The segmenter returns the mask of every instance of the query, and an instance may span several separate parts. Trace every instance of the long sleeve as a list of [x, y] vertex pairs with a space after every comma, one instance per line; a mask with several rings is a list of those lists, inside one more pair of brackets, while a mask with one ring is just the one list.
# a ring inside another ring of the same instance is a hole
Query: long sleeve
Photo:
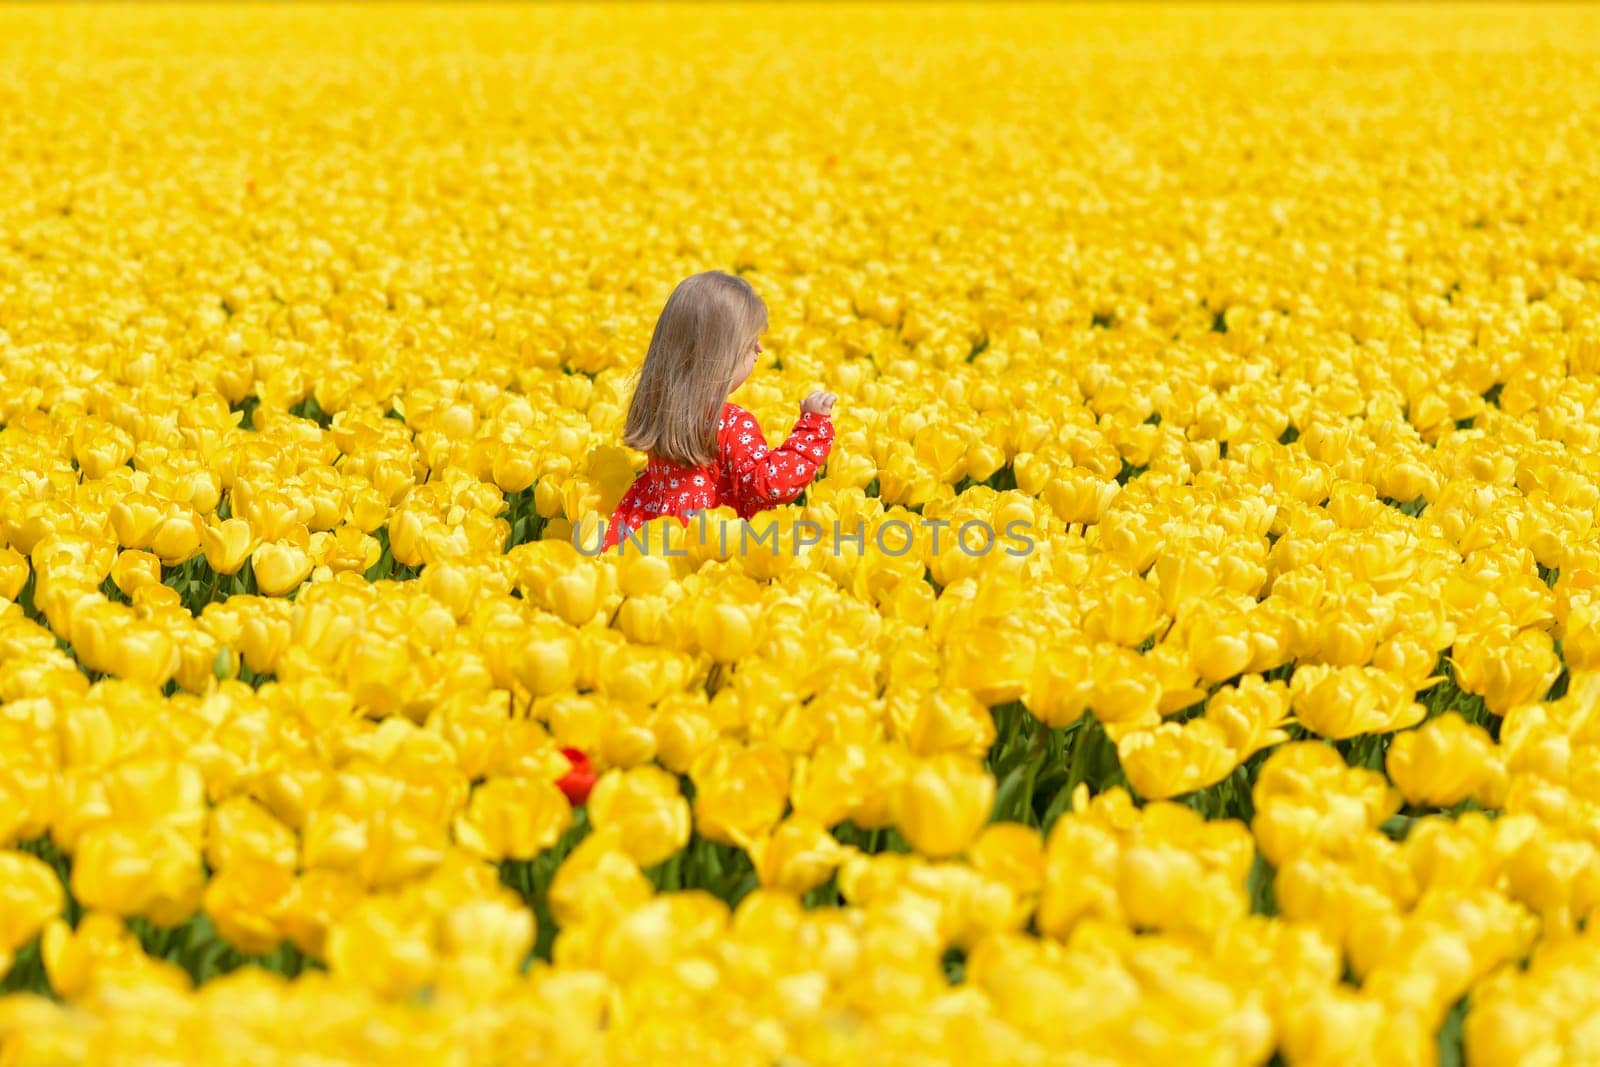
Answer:
[[833, 424], [827, 415], [809, 412], [802, 414], [787, 439], [777, 448], [769, 448], [754, 418], [739, 408], [729, 421], [724, 435], [721, 461], [726, 464], [736, 496], [738, 514], [746, 518], [760, 510], [792, 502], [809, 485], [830, 452], [834, 434]]

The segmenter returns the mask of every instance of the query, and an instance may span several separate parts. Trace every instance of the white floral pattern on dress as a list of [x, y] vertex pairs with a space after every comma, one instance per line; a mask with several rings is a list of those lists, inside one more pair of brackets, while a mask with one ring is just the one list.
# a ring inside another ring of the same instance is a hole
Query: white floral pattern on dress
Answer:
[[754, 418], [742, 408], [727, 402], [718, 421], [718, 454], [715, 462], [690, 469], [653, 456], [624, 494], [607, 526], [603, 548], [614, 547], [623, 529], [637, 531], [654, 516], [673, 515], [685, 524], [697, 510], [729, 506], [742, 518], [748, 518], [761, 510], [794, 501], [811, 482], [831, 448], [835, 430], [829, 417], [817, 413], [803, 413], [785, 441], [776, 448], [769, 448]]

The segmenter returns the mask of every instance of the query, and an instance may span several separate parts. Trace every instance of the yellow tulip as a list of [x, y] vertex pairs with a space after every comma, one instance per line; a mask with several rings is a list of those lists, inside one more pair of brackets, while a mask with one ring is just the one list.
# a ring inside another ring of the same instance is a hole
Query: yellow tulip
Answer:
[[148, 547], [166, 566], [176, 566], [195, 556], [200, 550], [202, 525], [198, 516], [186, 509], [180, 513], [166, 515], [148, 535]]
[[289, 620], [263, 608], [251, 611], [244, 616], [237, 639], [238, 647], [249, 669], [258, 674], [270, 673], [275, 667], [280, 657], [292, 639], [292, 629]]
[[1203, 599], [1218, 586], [1220, 564], [1205, 554], [1181, 554], [1162, 554], [1155, 561], [1154, 572], [1165, 610], [1174, 617], [1190, 602]]
[[534, 914], [519, 903], [511, 903], [505, 900], [477, 900], [452, 908], [443, 916], [440, 947], [453, 961], [472, 960], [482, 965], [485, 972], [493, 976], [515, 976], [533, 945], [536, 931]]
[[1020, 895], [1036, 894], [1042, 885], [1044, 873], [1044, 848], [1039, 833], [1031, 828], [1018, 823], [998, 822], [985, 827], [969, 851], [974, 869], [1010, 887]]
[[856, 807], [865, 802], [869, 795], [880, 796], [894, 783], [883, 781], [866, 748], [860, 745], [831, 743], [820, 746], [811, 754], [797, 761], [794, 771], [792, 793], [795, 813], [812, 818], [825, 826], [833, 826], [849, 818], [856, 818]]
[[650, 898], [652, 891], [650, 883], [627, 854], [621, 851], [614, 833], [592, 833], [583, 839], [558, 869], [550, 887], [548, 899], [552, 914], [561, 927], [569, 927], [625, 913]]
[[1470, 724], [1454, 713], [1447, 713], [1423, 724], [1419, 729], [1397, 735], [1391, 743], [1385, 762], [1391, 779], [1411, 804], [1446, 808], [1473, 797], [1486, 807], [1498, 808], [1504, 799], [1505, 773], [1498, 750], [1484, 729]]
[[132, 458], [136, 446], [132, 436], [120, 427], [114, 426], [97, 419], [83, 419], [72, 434], [73, 457], [87, 479], [102, 479], [114, 469], [123, 466]]
[[623, 645], [618, 645], [602, 651], [598, 657], [596, 682], [600, 691], [626, 706], [637, 707], [653, 706], [672, 692], [682, 691], [694, 671], [694, 664], [687, 655], [666, 649]]
[[6, 851], [0, 853], [0, 897], [4, 902], [3, 917], [0, 921], [0, 974], [9, 970], [16, 951], [40, 933], [48, 922], [60, 914], [65, 903], [65, 891], [54, 870], [37, 857], [25, 853]]
[[1363, 666], [1372, 659], [1380, 637], [1378, 622], [1369, 615], [1360, 611], [1346, 608], [1329, 611], [1319, 620], [1317, 637], [1318, 661], [1338, 666]]
[[14, 548], [7, 546], [0, 546], [0, 599], [15, 600], [26, 585], [30, 574], [29, 560]]
[[821, 824], [802, 816], [791, 816], [766, 835], [752, 843], [751, 853], [761, 885], [803, 894], [825, 882], [844, 858], [845, 850]]
[[491, 475], [496, 485], [507, 494], [520, 493], [534, 483], [538, 473], [537, 457], [525, 449], [509, 443], [500, 442], [492, 450]]
[[387, 527], [390, 551], [395, 561], [405, 566], [418, 566], [423, 563], [422, 542], [426, 530], [424, 518], [417, 512], [404, 507], [392, 513]]
[[1084, 633], [1093, 641], [1133, 647], [1143, 642], [1159, 625], [1162, 613], [1161, 597], [1151, 583], [1131, 577], [1124, 577], [1114, 581], [1105, 592], [1104, 598], [1087, 610], [1084, 619]]
[[1095, 693], [1094, 670], [1094, 654], [1088, 646], [1078, 641], [1051, 643], [1036, 656], [1034, 670], [1024, 700], [1030, 712], [1050, 727], [1058, 729], [1071, 725], [1088, 709]]
[[987, 622], [972, 625], [947, 636], [942, 676], [944, 684], [970, 690], [979, 701], [989, 705], [1005, 703], [1021, 698], [1034, 676], [1036, 653], [1030, 636], [1013, 624]]
[[1542, 699], [1560, 673], [1562, 664], [1555, 651], [1552, 636], [1541, 630], [1521, 630], [1512, 635], [1502, 631], [1465, 637], [1456, 644], [1451, 655], [1458, 683], [1465, 691], [1481, 695], [1492, 714], [1503, 715], [1514, 707]]
[[617, 627], [633, 644], [648, 645], [662, 644], [671, 637], [669, 612], [671, 607], [664, 597], [656, 596], [630, 596], [619, 606], [616, 622]]
[[122, 497], [111, 505], [109, 516], [118, 541], [123, 547], [140, 549], [149, 547], [157, 529], [166, 518], [160, 506], [146, 498], [136, 496]]
[[771, 828], [782, 816], [788, 801], [790, 766], [786, 754], [770, 744], [760, 743], [748, 747], [732, 743], [722, 743], [704, 751], [689, 770], [697, 791], [693, 804], [696, 827], [703, 836], [715, 842], [742, 845]]
[[347, 522], [364, 533], [370, 533], [387, 523], [389, 516], [389, 499], [386, 494], [371, 486], [353, 485], [347, 495]]
[[1205, 717], [1181, 724], [1167, 722], [1150, 729], [1127, 733], [1117, 740], [1118, 759], [1132, 786], [1141, 796], [1151, 799], [1163, 799], [1200, 789], [1220, 781], [1233, 771], [1240, 761], [1221, 726]]
[[85, 999], [97, 988], [146, 986], [171, 991], [188, 992], [192, 984], [187, 972], [175, 964], [144, 955], [137, 938], [117, 915], [92, 911], [82, 917], [74, 929], [61, 920], [51, 921], [41, 939], [41, 952], [52, 990], [65, 999], [75, 1001]]
[[357, 879], [346, 872], [323, 869], [307, 870], [297, 878], [291, 895], [279, 920], [287, 937], [305, 954], [320, 958], [327, 958], [326, 940], [329, 930], [338, 919], [356, 907], [365, 897], [365, 889]]
[[431, 977], [437, 964], [433, 916], [418, 910], [399, 898], [374, 897], [361, 902], [334, 922], [328, 932], [326, 942], [327, 964], [335, 978], [370, 990], [380, 996], [390, 998], [406, 996], [421, 988]]
[[603, 595], [598, 574], [592, 565], [576, 567], [572, 571], [555, 578], [546, 585], [544, 593], [552, 611], [562, 619], [574, 626], [580, 626], [594, 617], [602, 609]]
[[1313, 664], [1300, 666], [1289, 681], [1295, 717], [1310, 730], [1328, 739], [1342, 739], [1365, 733], [1396, 731], [1414, 725], [1424, 717], [1426, 709], [1411, 699], [1413, 694], [1401, 681], [1388, 673], [1369, 667], [1334, 667]]
[[533, 694], [541, 697], [569, 690], [574, 686], [577, 675], [576, 648], [573, 639], [565, 636], [535, 637], [524, 640], [516, 651], [513, 665], [516, 679]]
[[1571, 930], [1580, 917], [1592, 916], [1600, 906], [1600, 856], [1592, 842], [1556, 839], [1548, 833], [1533, 837], [1507, 859], [1505, 867], [1509, 895], [1544, 917], [1547, 929], [1563, 933]]
[[936, 689], [922, 695], [905, 737], [906, 744], [912, 754], [919, 757], [926, 757], [948, 752], [980, 760], [986, 755], [996, 736], [994, 720], [987, 708], [974, 697], [959, 690]]
[[282, 917], [292, 900], [295, 883], [293, 871], [277, 864], [247, 859], [213, 875], [205, 887], [202, 905], [220, 935], [242, 953], [263, 954], [273, 951], [284, 938]]
[[312, 571], [314, 563], [306, 549], [296, 545], [268, 542], [260, 545], [251, 553], [252, 568], [259, 591], [266, 596], [282, 596], [299, 586]]
[[205, 859], [214, 871], [223, 871], [247, 862], [275, 866], [292, 871], [298, 859], [298, 843], [293, 832], [257, 801], [243, 796], [233, 796], [211, 808], [205, 842]]
[[658, 554], [633, 553], [624, 556], [619, 554], [617, 563], [619, 587], [624, 596], [631, 598], [657, 596], [665, 590], [673, 575], [671, 563], [668, 558]]
[[1258, 674], [1241, 678], [1237, 686], [1220, 688], [1206, 701], [1205, 718], [1221, 728], [1237, 760], [1242, 761], [1262, 749], [1275, 746], [1287, 740], [1289, 735], [1283, 728], [1288, 718], [1291, 698], [1288, 688], [1282, 681], [1265, 682]]
[[611, 770], [602, 775], [594, 787], [587, 804], [590, 820], [597, 829], [615, 828], [619, 845], [642, 869], [668, 860], [688, 844], [691, 831], [691, 809], [688, 801], [680, 794], [677, 777], [656, 767], [641, 766], [630, 770]]
[[659, 703], [648, 727], [654, 736], [657, 760], [665, 767], [677, 774], [686, 774], [697, 757], [715, 741], [718, 733], [709, 716], [689, 700], [676, 700], [669, 698]]
[[148, 585], [161, 584], [161, 560], [151, 552], [129, 549], [120, 553], [112, 568], [110, 576], [115, 585], [126, 595], [131, 596], [140, 588]]
[[734, 663], [747, 656], [756, 647], [760, 633], [757, 615], [754, 610], [738, 604], [703, 601], [695, 605], [693, 616], [695, 637], [699, 646], [720, 663]]
[[1398, 811], [1403, 799], [1381, 774], [1348, 766], [1335, 748], [1322, 742], [1297, 742], [1277, 747], [1259, 770], [1252, 792], [1255, 814], [1251, 827], [1263, 857], [1280, 868], [1288, 859], [1306, 852], [1343, 850]]
[[1101, 477], [1081, 468], [1064, 472], [1044, 484], [1042, 497], [1064, 523], [1097, 524], [1121, 488], [1115, 480]]
[[124, 916], [143, 916], [160, 926], [175, 926], [198, 910], [205, 882], [198, 849], [175, 828], [162, 822], [140, 826], [111, 824], [89, 830], [77, 841], [71, 877], [71, 892], [85, 907], [109, 911]]
[[1219, 683], [1251, 669], [1255, 655], [1254, 635], [1247, 621], [1239, 616], [1224, 616], [1210, 621], [1210, 625], [1196, 626], [1189, 631], [1187, 646], [1190, 653], [1192, 666], [1200, 678], [1210, 683]]
[[967, 849], [989, 817], [995, 794], [995, 780], [980, 764], [951, 754], [920, 761], [911, 768], [894, 795], [893, 810], [896, 823], [917, 852], [936, 858], [959, 854]]
[[[1600, 667], [1600, 604], [1584, 603], [1573, 607], [1563, 622], [1561, 636], [1563, 660], [1571, 670], [1594, 670]], [[0, 594], [3, 594], [3, 580], [0, 580]], [[4, 563], [0, 562], [0, 572]]]
[[1093, 666], [1094, 683], [1091, 695], [1091, 707], [1096, 719], [1120, 731], [1153, 725], [1159, 721], [1158, 707], [1162, 694], [1160, 680], [1143, 667], [1140, 656], [1130, 649], [1114, 646], [1100, 646], [1096, 651]]
[[136, 628], [131, 627], [112, 637], [110, 647], [105, 650], [102, 659], [103, 669], [122, 678], [144, 682], [153, 687], [161, 687], [176, 674], [181, 662], [181, 652], [167, 631], [150, 626]]
[[479, 786], [474, 790], [466, 811], [455, 819], [454, 835], [458, 842], [491, 859], [532, 859], [557, 842], [571, 824], [571, 807], [565, 795], [549, 780], [514, 778], [495, 778]]

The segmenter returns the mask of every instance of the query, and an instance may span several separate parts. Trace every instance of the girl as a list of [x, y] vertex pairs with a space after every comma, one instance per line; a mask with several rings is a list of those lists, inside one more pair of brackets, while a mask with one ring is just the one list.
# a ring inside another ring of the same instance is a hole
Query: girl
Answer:
[[792, 502], [809, 485], [831, 450], [834, 432], [830, 416], [836, 397], [828, 392], [813, 392], [800, 403], [800, 416], [790, 436], [778, 447], [770, 450], [752, 415], [725, 398], [748, 378], [762, 349], [758, 337], [768, 326], [767, 307], [745, 279], [720, 271], [707, 271], [687, 278], [674, 289], [658, 319], [625, 422], [623, 444], [649, 454], [648, 464], [624, 494], [606, 528], [602, 551], [614, 547], [624, 527], [634, 531], [651, 519], [671, 513], [686, 525], [690, 511], [729, 505], [745, 520], [761, 509]]

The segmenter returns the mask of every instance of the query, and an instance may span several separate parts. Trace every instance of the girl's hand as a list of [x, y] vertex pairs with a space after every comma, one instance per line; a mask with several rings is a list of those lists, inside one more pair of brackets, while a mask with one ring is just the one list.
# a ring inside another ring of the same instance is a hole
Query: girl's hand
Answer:
[[832, 408], [837, 399], [835, 394], [823, 391], [817, 391], [810, 394], [801, 401], [800, 406], [802, 414], [813, 413], [821, 414], [826, 416], [831, 415]]

